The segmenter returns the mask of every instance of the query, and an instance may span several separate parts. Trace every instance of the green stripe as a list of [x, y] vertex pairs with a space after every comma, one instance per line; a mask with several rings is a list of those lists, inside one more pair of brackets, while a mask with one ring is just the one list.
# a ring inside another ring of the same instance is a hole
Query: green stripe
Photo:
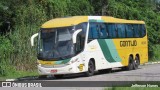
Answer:
[[104, 22], [104, 20], [102, 20], [90, 19], [89, 22]]
[[110, 39], [105, 39], [107, 40], [103, 39], [98, 39], [99, 44], [102, 50], [103, 54], [105, 58], [108, 62], [118, 62], [122, 61], [118, 54], [118, 53], [112, 40]]
[[70, 57], [70, 59], [66, 59], [57, 61], [55, 63], [56, 65], [60, 64], [64, 64], [68, 63], [71, 59]]
[[62, 64], [64, 64], [68, 63], [71, 59], [70, 57], [70, 59], [62, 60]]

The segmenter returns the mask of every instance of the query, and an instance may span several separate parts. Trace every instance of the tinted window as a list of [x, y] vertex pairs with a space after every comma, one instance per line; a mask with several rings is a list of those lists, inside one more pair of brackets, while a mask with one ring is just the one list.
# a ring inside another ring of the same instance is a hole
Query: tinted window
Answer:
[[103, 23], [99, 24], [98, 26], [99, 38], [107, 38], [108, 31], [107, 33], [106, 29], [106, 25]]
[[139, 26], [140, 25], [135, 24], [133, 25], [134, 33], [134, 37], [140, 37]]
[[82, 32], [84, 36], [85, 36], [87, 28], [87, 23], [85, 23], [87, 22], [76, 25], [76, 31], [78, 29], [82, 29]]
[[94, 39], [103, 38], [107, 38], [107, 36], [106, 25], [103, 23], [90, 23], [89, 32], [89, 39]]
[[145, 25], [140, 25], [140, 31], [141, 37], [143, 37], [147, 34], [146, 33]]
[[108, 33], [108, 37], [111, 38], [116, 38], [117, 36], [117, 31], [115, 25], [116, 24], [108, 24], [107, 27]]
[[123, 24], [117, 24], [118, 36], [118, 37], [123, 38], [125, 38], [125, 25]]
[[85, 42], [84, 44], [85, 40], [86, 33], [87, 27], [87, 23], [85, 22], [86, 23], [82, 23], [76, 26], [76, 31], [78, 29], [82, 29], [82, 33], [81, 31], [77, 36], [77, 42], [75, 46], [76, 52], [77, 53], [78, 53], [83, 50], [84, 46]]
[[90, 39], [94, 39], [98, 38], [99, 34], [98, 33], [98, 24], [96, 23], [90, 23], [89, 28], [89, 37]]
[[126, 25], [126, 35], [128, 36], [125, 36], [129, 38], [133, 37], [134, 33], [133, 32], [133, 28], [131, 24], [127, 24], [129, 25]]
[[100, 39], [107, 38], [105, 39], [110, 38], [131, 38], [142, 37], [146, 35], [146, 31], [144, 25], [136, 24], [120, 24], [104, 23], [103, 23], [94, 22], [90, 23], [89, 32], [89, 39]]

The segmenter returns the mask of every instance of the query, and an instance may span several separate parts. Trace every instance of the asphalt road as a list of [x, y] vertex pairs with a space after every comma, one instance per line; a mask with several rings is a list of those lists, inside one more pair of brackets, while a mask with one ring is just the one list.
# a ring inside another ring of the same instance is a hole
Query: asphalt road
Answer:
[[140, 65], [138, 69], [129, 71], [124, 71], [119, 68], [116, 68], [112, 69], [112, 71], [108, 73], [102, 73], [104, 74], [97, 72], [99, 71], [95, 72], [95, 75], [89, 77], [85, 77], [82, 73], [78, 74], [74, 74], [66, 75], [61, 79], [57, 79], [53, 76], [49, 76], [46, 78], [38, 78], [38, 76], [22, 77], [18, 78], [18, 80], [23, 81], [28, 80], [26, 81], [30, 80], [34, 80], [51, 81], [160, 81], [160, 64], [152, 64], [148, 65]]
[[[66, 75], [65, 77], [61, 79], [57, 79], [51, 76], [47, 76], [49, 77], [47, 78], [40, 79], [36, 77], [38, 76], [28, 77], [17, 78], [19, 79], [17, 80], [24, 81], [33, 81], [31, 80], [36, 81], [160, 81], [160, 64], [152, 64], [150, 65], [144, 65], [138, 66], [140, 67], [136, 70], [126, 71], [122, 71], [121, 69], [115, 68], [109, 73], [105, 73], [101, 74], [97, 72], [96, 72], [94, 76], [88, 77], [84, 77], [83, 74]], [[36, 88], [38, 90], [44, 89], [47, 90], [104, 90], [104, 87], [53, 87], [51, 88]], [[35, 90], [35, 88], [33, 88], [33, 90]], [[62, 83], [60, 82], [59, 82], [60, 84]], [[23, 90], [23, 88], [20, 89]]]
[[43, 79], [41, 80], [57, 81], [160, 81], [160, 64], [154, 64], [150, 65], [144, 65], [138, 66], [140, 67], [136, 70], [126, 71], [122, 71], [122, 70], [118, 68], [114, 68], [110, 73], [105, 73], [101, 74], [97, 72], [95, 72], [95, 75], [90, 77], [84, 77], [83, 74], [82, 74], [66, 75], [65, 77], [61, 79], [57, 79], [53, 77], [45, 78], [47, 79]]

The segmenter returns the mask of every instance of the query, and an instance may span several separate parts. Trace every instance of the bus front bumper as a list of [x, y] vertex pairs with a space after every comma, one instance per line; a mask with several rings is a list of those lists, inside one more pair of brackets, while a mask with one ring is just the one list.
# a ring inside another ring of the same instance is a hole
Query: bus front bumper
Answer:
[[73, 65], [69, 65], [62, 67], [55, 68], [51, 67], [53, 68], [49, 67], [50, 68], [43, 67], [40, 65], [38, 65], [38, 71], [40, 75], [52, 75], [65, 74], [78, 73], [79, 70], [78, 67], [72, 66]]

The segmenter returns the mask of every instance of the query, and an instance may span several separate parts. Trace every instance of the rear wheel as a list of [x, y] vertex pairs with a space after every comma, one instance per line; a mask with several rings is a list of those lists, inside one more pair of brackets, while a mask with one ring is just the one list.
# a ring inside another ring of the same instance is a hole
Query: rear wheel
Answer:
[[137, 69], [140, 64], [140, 61], [138, 57], [136, 55], [133, 65], [133, 69]]
[[88, 70], [89, 71], [85, 72], [85, 76], [88, 76], [86, 77], [94, 75], [95, 66], [92, 60], [90, 60], [88, 64]]

